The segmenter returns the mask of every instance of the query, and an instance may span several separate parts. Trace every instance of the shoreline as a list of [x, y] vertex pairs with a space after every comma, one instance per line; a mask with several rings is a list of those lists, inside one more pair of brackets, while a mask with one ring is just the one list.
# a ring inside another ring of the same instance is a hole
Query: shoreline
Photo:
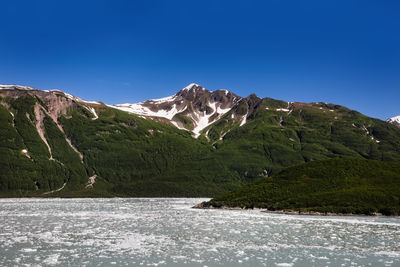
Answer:
[[76, 197], [60, 196], [26, 196], [22, 197], [0, 197], [0, 200], [7, 199], [85, 199], [89, 198], [96, 199], [212, 199], [209, 197], [173, 197], [175, 196], [169, 197], [161, 197], [163, 196], [156, 197], [152, 197], [132, 196], [80, 196]]
[[270, 210], [263, 208], [249, 208], [233, 207], [225, 206], [217, 207], [211, 206], [205, 207], [202, 202], [192, 207], [194, 209], [199, 209], [232, 210], [237, 210], [235, 211], [244, 210], [257, 210], [264, 213], [276, 214], [291, 215], [314, 216], [335, 216], [342, 217], [340, 216], [346, 217], [344, 216], [351, 217], [373, 217], [394, 218], [400, 218], [400, 215], [385, 215], [381, 213], [365, 214], [343, 213], [325, 212], [309, 211], [287, 210]]
[[[344, 213], [325, 212], [311, 211], [287, 210], [269, 210], [265, 208], [260, 208], [256, 207], [252, 208], [248, 208], [224, 206], [219, 207], [209, 206], [204, 206], [203, 203], [199, 203], [191, 207], [193, 209], [199, 209], [208, 210], [206, 209], [223, 210], [239, 211], [250, 210], [256, 210], [260, 212], [274, 214], [291, 215], [314, 216], [324, 216], [363, 217], [372, 217], [395, 218], [400, 218], [400, 215], [385, 215], [381, 213], [366, 214]], [[205, 197], [129, 197], [113, 196], [109, 197], [105, 196], [100, 197], [98, 196], [74, 197], [65, 197], [56, 196], [52, 197], [40, 196], [33, 196], [31, 197], [0, 197], [0, 200], [9, 199], [86, 199], [90, 198], [95, 199], [155, 199], [199, 199], [199, 198], [208, 199]]]

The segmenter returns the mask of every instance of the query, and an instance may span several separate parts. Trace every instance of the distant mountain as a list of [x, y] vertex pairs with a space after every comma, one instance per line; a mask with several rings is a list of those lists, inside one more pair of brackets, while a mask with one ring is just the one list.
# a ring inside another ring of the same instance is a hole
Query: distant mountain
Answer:
[[[165, 98], [149, 100], [135, 104], [126, 104], [114, 105], [115, 108], [145, 117], [161, 118], [165, 119], [180, 129], [185, 129], [193, 132], [197, 138], [201, 131], [218, 120], [240, 102], [242, 98], [226, 90], [219, 90], [211, 92], [207, 90], [199, 85], [192, 83], [184, 88], [174, 95]], [[231, 116], [237, 120], [246, 120], [243, 116]]]
[[133, 104], [124, 104], [112, 106], [97, 101], [86, 101], [59, 90], [38, 90], [31, 87], [12, 85], [0, 85], [0, 181], [0, 196], [213, 196], [231, 190], [260, 178], [278, 173], [284, 168], [305, 162], [338, 157], [366, 158], [387, 161], [400, 161], [400, 129], [389, 123], [365, 116], [357, 112], [335, 104], [289, 102], [256, 96], [240, 97], [226, 90], [209, 91], [198, 85], [191, 84], [170, 97]]
[[391, 118], [386, 121], [388, 122], [399, 127], [400, 127], [400, 116], [396, 116], [396, 117]]
[[[279, 101], [267, 98], [263, 99], [253, 94], [245, 98], [239, 96], [227, 90], [222, 90], [210, 91], [197, 84], [193, 83], [185, 87], [177, 93], [175, 95], [159, 99], [155, 99], [133, 104], [128, 103], [110, 106], [127, 112], [158, 121], [168, 122], [180, 129], [184, 129], [192, 132], [194, 137], [198, 138], [201, 134], [210, 140], [222, 139], [232, 128], [234, 125], [242, 126], [248, 122], [248, 118], [252, 118], [253, 113], [257, 111], [262, 106], [267, 110], [276, 111], [283, 115], [289, 115], [296, 110], [304, 107], [318, 109], [325, 113], [329, 110], [332, 114], [336, 114], [334, 108], [340, 106], [324, 103], [311, 103], [289, 102]], [[400, 127], [400, 116], [397, 116], [386, 121]], [[372, 136], [364, 126], [359, 126], [376, 142], [380, 142]], [[226, 125], [221, 129], [217, 125], [221, 126], [221, 121]]]

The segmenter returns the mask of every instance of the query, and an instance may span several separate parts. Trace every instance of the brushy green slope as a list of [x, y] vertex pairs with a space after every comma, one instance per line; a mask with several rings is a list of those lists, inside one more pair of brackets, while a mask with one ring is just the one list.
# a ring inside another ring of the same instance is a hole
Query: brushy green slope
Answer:
[[[87, 180], [86, 170], [79, 160], [79, 156], [69, 150], [65, 143], [65, 138], [60, 138], [61, 133], [59, 131], [47, 117], [45, 120], [45, 126], [50, 146], [54, 152], [54, 160], [49, 160], [50, 156], [49, 151], [39, 135], [34, 125], [35, 119], [33, 108], [37, 100], [33, 97], [28, 96], [15, 99], [5, 99], [13, 112], [14, 118], [11, 114], [4, 106], [0, 105], [0, 133], [1, 137], [0, 154], [0, 196], [18, 196], [39, 195], [45, 192], [59, 188], [65, 183], [69, 183], [67, 189], [73, 190], [81, 187]], [[27, 156], [22, 152], [25, 148], [28, 152]]]
[[288, 168], [276, 175], [262, 179], [250, 185], [244, 186], [233, 192], [220, 196], [202, 204], [203, 207], [218, 207], [265, 208], [269, 210], [288, 210], [342, 213], [365, 214], [381, 213], [387, 215], [400, 215], [400, 162], [384, 162], [372, 160], [358, 159], [338, 158], [329, 160], [315, 161]]
[[[44, 136], [51, 150], [52, 156], [38, 133], [34, 107], [38, 106], [50, 112], [51, 108], [48, 97], [66, 101], [62, 93], [27, 92], [19, 91], [19, 97], [0, 97], [0, 196], [62, 196], [66, 197], [99, 196], [157, 196], [161, 197], [178, 196], [214, 196], [228, 192], [255, 180], [278, 173], [284, 168], [309, 161], [341, 157], [365, 158], [386, 161], [400, 161], [400, 129], [385, 122], [367, 117], [359, 113], [337, 105], [318, 103], [289, 103], [268, 98], [262, 99], [252, 96], [243, 100], [222, 118], [204, 130], [198, 139], [193, 138], [191, 133], [177, 128], [164, 122], [147, 119], [99, 104], [92, 105], [98, 115], [97, 120], [88, 109], [87, 104], [74, 101], [65, 114], [54, 119], [45, 114], [43, 121]], [[96, 175], [94, 187], [86, 187], [90, 177]], [[240, 126], [241, 121], [235, 118], [247, 116], [246, 124]], [[77, 152], [68, 144], [67, 138], [82, 156], [82, 160]], [[43, 194], [64, 187], [59, 191]], [[22, 153], [25, 148], [29, 153]]]
[[118, 195], [141, 196], [203, 196], [214, 195], [236, 187], [244, 182], [237, 174], [229, 170], [224, 164], [213, 157], [213, 147], [207, 142], [201, 142], [191, 137], [190, 133], [178, 129], [173, 126], [140, 118], [122, 111], [103, 107], [97, 120], [88, 120], [76, 110], [70, 112], [70, 118], [62, 117], [61, 121], [64, 126], [65, 132], [83, 155], [85, 164], [91, 167], [93, 171], [109, 183], [111, 192]]
[[[101, 105], [97, 107], [99, 118], [95, 120], [88, 110], [78, 105], [69, 109], [68, 113], [59, 117], [58, 121], [63, 129], [63, 133], [48, 115], [44, 117], [45, 137], [52, 151], [52, 160], [45, 144], [40, 137], [35, 127], [36, 119], [33, 111], [35, 104], [43, 105], [34, 96], [0, 99], [10, 107], [0, 106], [1, 142], [0, 169], [0, 196], [8, 197], [13, 196], [60, 196], [67, 197], [100, 196], [212, 196], [234, 189], [247, 182], [236, 173], [228, 169], [224, 163], [213, 157], [213, 148], [211, 144], [194, 139], [191, 134], [164, 123], [156, 122]], [[83, 162], [67, 142], [66, 136], [83, 156]], [[93, 188], [86, 188], [90, 176], [97, 175]], [[62, 190], [46, 194], [46, 193], [60, 188], [65, 184]], [[29, 152], [26, 156], [21, 150], [25, 149]]]
[[[387, 161], [400, 161], [400, 128], [380, 120], [371, 118], [338, 105], [319, 103], [292, 103], [288, 112], [278, 110], [288, 108], [288, 103], [281, 101], [266, 98], [261, 101], [247, 119], [247, 123], [240, 127], [231, 118], [231, 112], [227, 113], [223, 119], [206, 129], [211, 137], [227, 132], [221, 141], [216, 138], [211, 140], [217, 148], [216, 153], [220, 157], [229, 159], [228, 167], [236, 171], [242, 176], [253, 176], [263, 173], [274, 174], [289, 166], [309, 161], [327, 159], [337, 157], [350, 157], [372, 159]], [[251, 108], [250, 104], [248, 107], [244, 106], [243, 115]]]

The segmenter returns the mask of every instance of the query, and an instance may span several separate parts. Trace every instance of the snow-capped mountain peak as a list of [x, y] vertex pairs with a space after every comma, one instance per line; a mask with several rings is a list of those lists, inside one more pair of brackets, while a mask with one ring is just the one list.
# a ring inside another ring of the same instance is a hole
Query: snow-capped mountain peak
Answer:
[[398, 116], [396, 116], [389, 119], [386, 121], [388, 122], [395, 125], [400, 127], [400, 115]]
[[198, 88], [200, 88], [205, 89], [199, 85], [195, 83], [190, 83], [190, 84], [183, 88], [182, 90], [186, 90], [186, 91]]
[[153, 118], [161, 118], [166, 119], [172, 124], [179, 128], [192, 131], [196, 137], [200, 135], [200, 131], [204, 129], [221, 118], [225, 113], [229, 112], [234, 105], [242, 98], [226, 90], [222, 90], [210, 91], [195, 83], [192, 83], [182, 89], [174, 95], [158, 99], [153, 99], [138, 103], [128, 104], [130, 103], [114, 105], [112, 107], [141, 116]]

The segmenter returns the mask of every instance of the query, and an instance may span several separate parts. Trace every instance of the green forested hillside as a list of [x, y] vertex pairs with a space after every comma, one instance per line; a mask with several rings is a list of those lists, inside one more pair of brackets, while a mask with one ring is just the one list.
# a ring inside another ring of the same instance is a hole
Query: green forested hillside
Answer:
[[358, 159], [338, 158], [336, 159], [311, 162], [288, 168], [276, 175], [258, 181], [250, 185], [244, 186], [233, 192], [220, 196], [202, 204], [203, 207], [221, 207], [264, 208], [270, 210], [284, 210], [307, 211], [364, 214], [381, 213], [387, 215], [400, 215], [400, 162], [384, 162], [372, 160]]
[[[236, 173], [228, 169], [224, 163], [213, 157], [213, 148], [211, 144], [194, 139], [189, 132], [179, 130], [171, 125], [141, 118], [103, 105], [98, 107], [99, 119], [93, 120], [93, 115], [80, 105], [69, 109], [67, 114], [60, 116], [58, 120], [63, 129], [64, 133], [60, 130], [49, 116], [45, 116], [43, 122], [45, 129], [45, 137], [52, 151], [52, 160], [45, 144], [41, 139], [35, 127], [36, 119], [33, 111], [35, 104], [40, 104], [33, 96], [2, 99], [10, 108], [6, 109], [4, 105], [0, 105], [0, 118], [2, 139], [0, 165], [3, 170], [0, 174], [0, 195], [5, 196], [175, 196], [212, 196], [234, 188], [246, 182]], [[95, 174], [97, 175], [93, 188], [85, 188], [89, 177]], [[77, 154], [66, 141], [67, 136], [83, 156], [82, 162]], [[60, 188], [66, 183], [64, 189], [50, 194], [43, 194]], [[29, 152], [26, 155], [21, 151], [25, 149]]]
[[[289, 103], [268, 98], [260, 99], [254, 96], [244, 99], [223, 117], [203, 131], [199, 138], [194, 138], [191, 133], [164, 122], [141, 117], [100, 104], [92, 104], [69, 99], [61, 92], [27, 91], [2, 90], [0, 97], [0, 196], [207, 196], [212, 197], [232, 190], [261, 178], [279, 173], [284, 168], [309, 161], [340, 157], [366, 158], [387, 161], [400, 161], [400, 128], [337, 105], [320, 103]], [[231, 118], [247, 116], [245, 124]], [[96, 177], [93, 186], [87, 186], [91, 177]], [[95, 110], [96, 118], [91, 110]]]
[[83, 154], [85, 164], [110, 184], [110, 189], [113, 194], [136, 196], [204, 196], [213, 195], [234, 188], [244, 182], [237, 173], [230, 171], [224, 163], [213, 157], [213, 148], [208, 142], [201, 142], [191, 137], [190, 133], [177, 129], [173, 126], [140, 118], [122, 111], [109, 108], [103, 108], [99, 119], [89, 121], [76, 110], [69, 113], [72, 117], [68, 119], [64, 117], [61, 121], [67, 134]]
[[[79, 156], [67, 147], [65, 139], [50, 119], [46, 117], [44, 127], [49, 141], [49, 145], [54, 152], [52, 160], [49, 160], [50, 156], [49, 151], [45, 144], [40, 137], [35, 127], [35, 117], [33, 109], [37, 100], [33, 97], [29, 96], [25, 96], [17, 99], [3, 99], [4, 102], [10, 105], [13, 114], [2, 105], [0, 105], [0, 132], [1, 136], [0, 157], [0, 195], [7, 196], [23, 196], [46, 192], [61, 187], [66, 181], [70, 190], [81, 188], [81, 184], [86, 182], [87, 178], [87, 174], [84, 166], [80, 163]], [[23, 153], [25, 149], [27, 153]]]
[[[400, 129], [383, 121], [371, 118], [338, 105], [319, 103], [292, 103], [289, 112], [278, 111], [288, 106], [287, 102], [268, 99], [263, 99], [247, 120], [246, 124], [240, 127], [231, 118], [231, 111], [222, 119], [208, 129], [210, 135], [219, 136], [221, 132], [227, 132], [223, 140], [213, 139], [217, 148], [216, 154], [231, 159], [229, 167], [237, 170], [242, 176], [246, 173], [253, 175], [267, 171], [269, 175], [278, 172], [288, 166], [310, 161], [338, 157], [349, 157], [373, 159], [385, 161], [400, 161]], [[245, 109], [242, 113], [247, 113]]]

